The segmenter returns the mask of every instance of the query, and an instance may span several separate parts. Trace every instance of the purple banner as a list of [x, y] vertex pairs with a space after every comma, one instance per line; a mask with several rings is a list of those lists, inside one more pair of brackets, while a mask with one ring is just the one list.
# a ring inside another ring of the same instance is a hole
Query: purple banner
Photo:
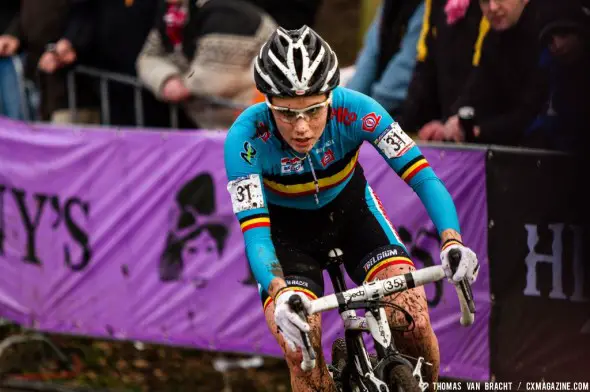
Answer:
[[[233, 214], [226, 185], [223, 157], [224, 133], [209, 132], [189, 133], [52, 127], [0, 120], [0, 316], [43, 331], [173, 344], [211, 350], [280, 355], [280, 350], [265, 324], [257, 288], [249, 274], [240, 227]], [[479, 280], [474, 287], [477, 309], [476, 322], [470, 329], [459, 326], [459, 304], [454, 289], [445, 282], [427, 287], [431, 319], [441, 347], [441, 375], [478, 380], [489, 380], [488, 328], [490, 309], [486, 231], [485, 152], [422, 147], [423, 152], [456, 201], [465, 242], [476, 251], [482, 264]], [[415, 193], [395, 175], [371, 146], [365, 145], [360, 158], [368, 179], [420, 268], [430, 262], [439, 263], [439, 244], [433, 224]], [[329, 357], [331, 341], [344, 331], [336, 311], [323, 315], [325, 353]], [[333, 292], [326, 273], [327, 293]]]

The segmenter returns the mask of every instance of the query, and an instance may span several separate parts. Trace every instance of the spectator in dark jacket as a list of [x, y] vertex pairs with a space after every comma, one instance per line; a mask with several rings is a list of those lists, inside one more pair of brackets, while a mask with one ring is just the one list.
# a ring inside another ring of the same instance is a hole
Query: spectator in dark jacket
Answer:
[[[25, 75], [28, 79], [36, 81], [41, 94], [40, 111], [40, 120], [47, 121], [68, 122], [72, 121], [67, 114], [67, 95], [66, 82], [67, 68], [63, 67], [72, 63], [78, 56], [77, 52], [78, 48], [85, 47], [90, 36], [85, 26], [67, 24], [67, 16], [71, 6], [75, 6], [84, 0], [22, 0], [20, 11], [13, 19], [1, 40], [9, 43], [7, 49], [5, 44], [0, 44], [4, 49], [2, 55], [10, 55], [19, 50], [26, 50]], [[88, 90], [81, 81], [79, 87], [78, 102], [80, 106], [90, 107], [92, 103], [91, 95], [85, 94]], [[96, 113], [92, 110], [85, 110], [80, 113], [79, 120], [83, 122], [96, 122]], [[68, 64], [61, 64], [60, 59], [60, 53], [72, 61]], [[45, 71], [38, 74], [37, 67]]]
[[480, 0], [482, 12], [489, 21], [492, 29], [485, 39], [480, 66], [471, 74], [469, 83], [462, 96], [454, 107], [455, 114], [462, 105], [474, 108], [476, 126], [469, 130], [462, 130], [457, 115], [452, 116], [445, 128], [444, 139], [449, 140], [491, 144], [518, 145], [525, 145], [525, 132], [541, 109], [548, 92], [548, 76], [540, 64], [541, 49], [538, 40], [541, 24], [540, 1], [516, 0]]
[[482, 43], [489, 29], [489, 23], [483, 18], [477, 1], [465, 1], [458, 4], [452, 0], [425, 0], [425, 8], [420, 37], [417, 47], [417, 61], [401, 113], [397, 119], [405, 130], [418, 133], [420, 139], [430, 139], [434, 133], [443, 129], [445, 121], [454, 114], [452, 107], [458, 99], [472, 69], [479, 65]]
[[543, 65], [548, 67], [550, 75], [550, 89], [545, 108], [533, 126], [528, 130], [527, 137], [539, 147], [572, 152], [585, 152], [588, 130], [587, 117], [590, 112], [590, 50], [590, 4], [583, 4], [581, 0], [570, 0], [547, 5], [545, 23], [540, 38], [543, 49]]
[[[77, 63], [93, 68], [130, 77], [136, 77], [135, 61], [153, 24], [158, 7], [164, 0], [75, 0], [76, 7], [72, 7], [68, 15], [68, 24], [75, 26], [82, 26], [91, 34], [84, 47], [77, 48], [87, 54]], [[170, 123], [168, 106], [158, 101], [146, 90], [141, 91], [143, 115], [136, 118], [136, 111], [132, 105], [136, 104], [133, 86], [112, 80], [108, 85], [108, 90], [103, 97], [102, 92], [100, 97], [108, 107], [109, 116], [105, 118], [105, 123], [110, 125], [129, 126], [140, 125], [152, 127], [168, 127]], [[95, 94], [99, 96], [99, 91], [95, 88]]]

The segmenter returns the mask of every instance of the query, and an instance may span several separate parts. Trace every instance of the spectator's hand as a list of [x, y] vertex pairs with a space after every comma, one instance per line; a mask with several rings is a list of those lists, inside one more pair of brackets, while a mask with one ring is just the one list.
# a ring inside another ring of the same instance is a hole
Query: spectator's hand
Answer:
[[52, 51], [46, 51], [41, 57], [38, 64], [38, 68], [44, 72], [49, 73], [53, 73], [62, 66], [58, 56], [56, 52]]
[[63, 65], [67, 65], [71, 64], [77, 60], [77, 54], [70, 41], [66, 39], [62, 39], [57, 42], [56, 47], [56, 53], [58, 56], [60, 61]]
[[186, 88], [179, 76], [175, 76], [168, 79], [164, 84], [162, 91], [162, 95], [164, 99], [169, 102], [180, 102], [190, 98], [191, 92]]
[[424, 140], [433, 140], [440, 141], [444, 140], [444, 126], [441, 122], [437, 120], [433, 120], [426, 124], [419, 130], [418, 135], [419, 139]]
[[463, 142], [465, 139], [465, 134], [461, 128], [458, 116], [454, 115], [448, 119], [444, 126], [444, 140], [448, 140], [456, 142]]
[[479, 126], [474, 126], [473, 131], [473, 133], [476, 138], [480, 136], [481, 132], [481, 130]]
[[10, 56], [14, 55], [17, 51], [20, 45], [19, 39], [9, 35], [0, 35], [0, 56]]

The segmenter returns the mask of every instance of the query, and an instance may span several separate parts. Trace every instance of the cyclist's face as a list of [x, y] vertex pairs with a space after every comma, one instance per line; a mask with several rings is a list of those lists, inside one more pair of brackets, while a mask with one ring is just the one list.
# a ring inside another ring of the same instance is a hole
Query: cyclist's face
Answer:
[[483, 14], [487, 19], [489, 21], [491, 28], [497, 31], [501, 31], [509, 29], [517, 23], [525, 7], [529, 0], [480, 0], [480, 6]]
[[268, 104], [276, 121], [277, 127], [281, 135], [291, 148], [300, 153], [308, 153], [313, 147], [322, 134], [326, 125], [330, 97], [323, 95], [312, 96], [285, 98], [274, 97]]

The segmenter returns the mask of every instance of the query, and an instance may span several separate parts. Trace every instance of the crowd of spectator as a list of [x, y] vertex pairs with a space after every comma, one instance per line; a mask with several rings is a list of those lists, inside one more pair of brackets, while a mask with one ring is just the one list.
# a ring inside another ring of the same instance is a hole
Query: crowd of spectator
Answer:
[[[420, 2], [411, 0], [383, 0], [380, 12], [375, 19], [356, 63], [356, 72], [346, 85], [372, 96], [394, 114], [404, 129], [415, 132], [421, 140], [479, 143], [531, 147], [567, 151], [573, 151], [584, 146], [586, 129], [584, 114], [590, 112], [590, 100], [586, 92], [590, 86], [590, 4], [585, 0], [427, 0]], [[416, 32], [415, 21], [421, 13], [421, 32]]]
[[[407, 131], [421, 140], [494, 144], [572, 151], [584, 145], [586, 128], [584, 115], [590, 112], [590, 0], [382, 0], [354, 63], [347, 68], [352, 77], [342, 81], [346, 87], [365, 93], [380, 102]], [[177, 128], [227, 129], [241, 108], [263, 99], [254, 89], [252, 63], [261, 45], [278, 25], [293, 29], [306, 24], [315, 28], [321, 0], [3, 0], [0, 5], [0, 115], [23, 119], [29, 114], [34, 121], [100, 123], [100, 91], [95, 79], [81, 75], [76, 76], [76, 117], [69, 109], [67, 75], [78, 64], [138, 78], [146, 88], [142, 92], [145, 127], [170, 127], [169, 104], [180, 105]], [[109, 124], [124, 126], [136, 125], [133, 87], [110, 82], [108, 94]]]

